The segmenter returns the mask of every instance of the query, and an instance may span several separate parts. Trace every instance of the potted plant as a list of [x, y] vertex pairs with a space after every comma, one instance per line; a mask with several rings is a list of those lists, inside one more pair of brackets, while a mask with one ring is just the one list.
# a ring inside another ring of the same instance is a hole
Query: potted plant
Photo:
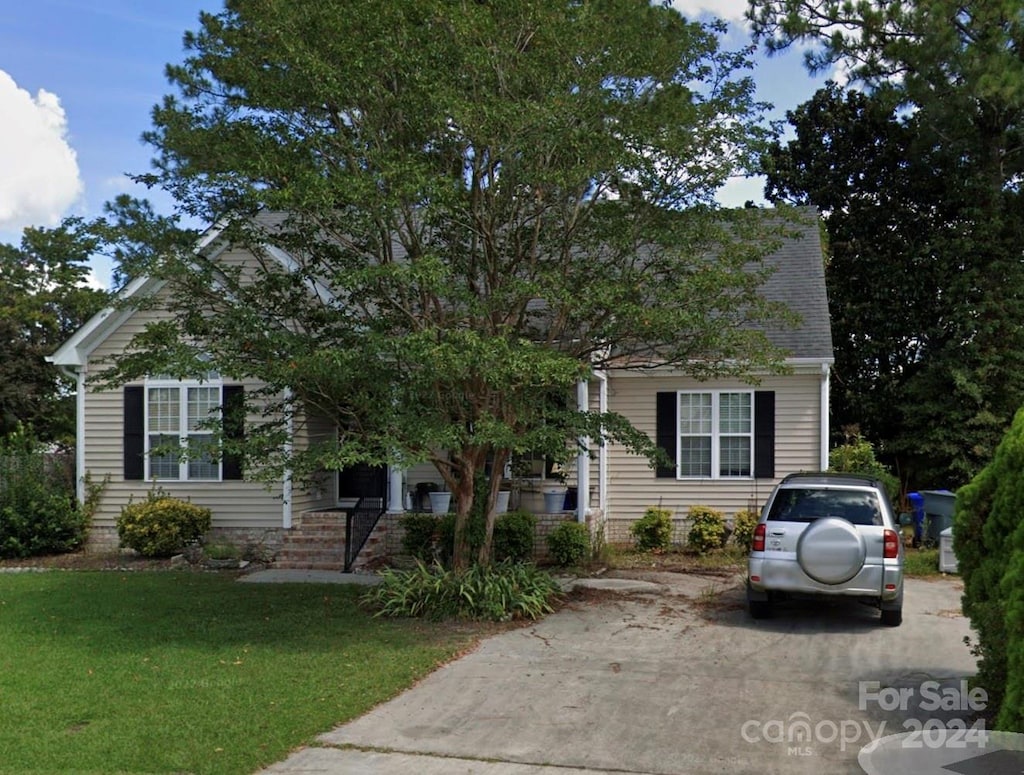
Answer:
[[449, 491], [437, 489], [435, 484], [435, 489], [429, 492], [430, 509], [432, 513], [439, 514], [445, 514], [450, 510], [451, 494]]

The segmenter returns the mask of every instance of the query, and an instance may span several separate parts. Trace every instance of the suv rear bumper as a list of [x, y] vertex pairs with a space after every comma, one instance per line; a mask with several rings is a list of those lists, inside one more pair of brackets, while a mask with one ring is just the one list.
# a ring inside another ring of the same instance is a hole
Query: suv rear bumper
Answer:
[[896, 561], [884, 564], [865, 564], [853, 578], [840, 584], [828, 585], [808, 577], [795, 558], [773, 556], [769, 558], [762, 552], [752, 552], [748, 561], [748, 589], [753, 593], [780, 592], [818, 596], [835, 596], [868, 597], [887, 602], [896, 600], [901, 594], [902, 578], [901, 565]]

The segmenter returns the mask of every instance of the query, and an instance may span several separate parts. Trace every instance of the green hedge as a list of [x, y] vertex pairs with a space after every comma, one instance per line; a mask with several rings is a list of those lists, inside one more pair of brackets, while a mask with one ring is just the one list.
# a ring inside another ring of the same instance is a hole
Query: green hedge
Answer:
[[88, 519], [75, 498], [73, 473], [69, 475], [61, 456], [48, 453], [38, 442], [26, 434], [18, 433], [0, 442], [0, 558], [25, 557], [68, 552], [80, 547], [86, 538]]

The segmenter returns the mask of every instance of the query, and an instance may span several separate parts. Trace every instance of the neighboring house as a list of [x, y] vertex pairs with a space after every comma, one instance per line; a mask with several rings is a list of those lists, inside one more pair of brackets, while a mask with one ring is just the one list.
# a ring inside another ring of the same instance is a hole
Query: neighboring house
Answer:
[[[608, 541], [628, 540], [628, 528], [650, 505], [671, 509], [681, 525], [691, 505], [713, 506], [728, 513], [760, 507], [776, 482], [789, 472], [827, 468], [830, 369], [833, 357], [818, 220], [813, 216], [766, 261], [777, 269], [764, 286], [765, 297], [786, 303], [801, 318], [798, 327], [768, 331], [771, 341], [787, 350], [788, 375], [764, 377], [754, 386], [737, 379], [700, 382], [671, 369], [608, 369], [577, 388], [578, 405], [621, 413], [658, 442], [675, 466], [654, 470], [646, 461], [614, 445], [592, 448], [569, 474], [569, 483], [576, 486], [575, 514], [604, 529]], [[117, 543], [115, 520], [125, 503], [145, 497], [156, 483], [168, 493], [213, 509], [214, 531], [239, 543], [259, 544], [272, 554], [285, 547], [284, 561], [294, 565], [339, 566], [337, 555], [313, 550], [343, 528], [338, 509], [354, 505], [362, 497], [376, 497], [393, 520], [410, 504], [416, 483], [441, 480], [429, 464], [407, 471], [367, 468], [326, 473], [313, 489], [295, 488], [287, 477], [273, 485], [247, 481], [239, 463], [229, 458], [180, 461], [176, 455], [150, 454], [170, 437], [201, 444], [207, 436], [195, 424], [212, 409], [232, 403], [255, 385], [210, 374], [202, 381], [180, 381], [156, 375], [114, 390], [91, 382], [109, 357], [123, 351], [136, 333], [162, 313], [145, 304], [134, 310], [130, 302], [163, 293], [163, 282], [139, 277], [122, 291], [123, 305], [105, 310], [91, 319], [48, 360], [77, 379], [77, 472], [80, 498], [84, 493], [84, 477], [107, 482], [91, 533], [92, 548], [113, 548]], [[227, 245], [211, 229], [196, 248], [223, 262], [245, 262], [250, 254]], [[551, 482], [540, 463], [521, 489], [521, 504], [542, 511], [540, 491]], [[306, 422], [294, 444], [335, 433], [328, 423]], [[304, 529], [307, 543], [296, 549]], [[242, 429], [224, 428], [227, 435]]]

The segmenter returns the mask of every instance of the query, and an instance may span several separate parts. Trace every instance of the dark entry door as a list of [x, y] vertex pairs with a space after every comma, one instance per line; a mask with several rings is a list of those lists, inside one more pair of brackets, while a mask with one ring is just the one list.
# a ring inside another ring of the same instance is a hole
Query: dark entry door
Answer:
[[339, 500], [356, 499], [363, 497], [385, 497], [387, 490], [387, 470], [385, 466], [372, 466], [365, 464], [358, 464], [339, 471], [338, 476], [338, 490]]

